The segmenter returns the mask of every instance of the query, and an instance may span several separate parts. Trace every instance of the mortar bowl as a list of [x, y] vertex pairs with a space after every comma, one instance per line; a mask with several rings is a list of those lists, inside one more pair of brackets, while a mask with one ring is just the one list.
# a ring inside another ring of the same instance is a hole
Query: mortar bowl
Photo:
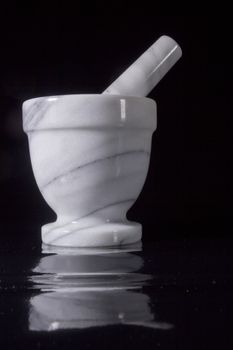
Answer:
[[156, 128], [156, 103], [151, 99], [143, 97], [93, 94], [85, 95], [66, 95], [41, 97], [28, 100], [23, 103], [23, 127], [28, 136], [31, 161], [34, 174], [37, 184], [45, 200], [57, 215], [57, 220], [42, 227], [42, 243], [60, 246], [77, 247], [93, 247], [116, 246], [134, 243], [141, 240], [142, 228], [140, 224], [128, 221], [126, 217], [126, 213], [134, 203], [142, 190], [147, 174], [150, 160], [151, 142], [153, 132]]

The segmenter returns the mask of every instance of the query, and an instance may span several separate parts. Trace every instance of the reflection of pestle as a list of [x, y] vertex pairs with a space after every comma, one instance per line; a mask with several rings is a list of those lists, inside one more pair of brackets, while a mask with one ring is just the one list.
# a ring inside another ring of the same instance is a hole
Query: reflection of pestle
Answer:
[[106, 94], [125, 95], [130, 96], [147, 96], [150, 92], [164, 76], [177, 61], [181, 57], [182, 53], [180, 46], [171, 38], [167, 36], [162, 36], [128, 68], [125, 72], [108, 87], [103, 93]]

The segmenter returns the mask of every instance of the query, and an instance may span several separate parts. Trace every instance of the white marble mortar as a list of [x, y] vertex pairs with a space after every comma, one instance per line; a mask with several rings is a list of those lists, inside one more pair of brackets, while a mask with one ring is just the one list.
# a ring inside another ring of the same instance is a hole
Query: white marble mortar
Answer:
[[28, 136], [31, 160], [36, 181], [44, 198], [57, 215], [56, 222], [48, 224], [42, 227], [42, 241], [47, 244], [62, 246], [82, 247], [114, 246], [133, 243], [141, 240], [142, 230], [141, 225], [127, 220], [126, 213], [136, 200], [142, 189], [149, 167], [152, 134], [156, 127], [156, 103], [151, 99], [144, 97], [133, 97], [117, 95], [100, 94], [92, 95], [68, 95], [36, 98], [25, 101], [23, 105], [23, 127]]

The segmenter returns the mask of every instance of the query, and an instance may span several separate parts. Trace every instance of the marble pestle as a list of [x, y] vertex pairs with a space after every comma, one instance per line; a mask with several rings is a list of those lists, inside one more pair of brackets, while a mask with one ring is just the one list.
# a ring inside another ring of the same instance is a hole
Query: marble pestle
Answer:
[[138, 96], [140, 97], [147, 96], [150, 92], [180, 58], [182, 54], [180, 46], [171, 38], [169, 36], [163, 35], [147, 50], [117, 79], [102, 93], [104, 94], [108, 94], [132, 96]]

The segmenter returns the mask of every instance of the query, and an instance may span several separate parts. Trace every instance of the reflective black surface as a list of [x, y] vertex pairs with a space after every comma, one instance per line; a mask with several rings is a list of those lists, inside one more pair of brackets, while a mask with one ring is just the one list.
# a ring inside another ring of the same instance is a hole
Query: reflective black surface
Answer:
[[[233, 319], [233, 289], [232, 190], [232, 93], [233, 53], [231, 45], [232, 20], [218, 9], [218, 16], [208, 15], [204, 12], [162, 15], [157, 9], [157, 2], [127, 4], [118, 0], [110, 3], [88, 3], [93, 11], [83, 11], [84, 2], [75, 2], [73, 6], [54, 6], [50, 12], [48, 6], [32, 6], [31, 10], [19, 4], [18, 8], [9, 1], [9, 10], [4, 10], [6, 3], [2, 6], [1, 52], [0, 113], [1, 117], [0, 142], [0, 348], [45, 349], [125, 349], [232, 349]], [[100, 93], [113, 81], [163, 33], [172, 36], [182, 46], [183, 58], [149, 95], [158, 103], [158, 128], [153, 138], [150, 168], [142, 193], [129, 213], [129, 219], [142, 223], [144, 244], [141, 250], [110, 253], [100, 252], [61, 252], [47, 251], [40, 245], [40, 226], [56, 219], [55, 215], [44, 201], [37, 187], [31, 167], [27, 138], [22, 129], [22, 101], [37, 96], [84, 93]]]
[[24, 348], [62, 348], [75, 346], [82, 349], [92, 349], [109, 347], [115, 349], [123, 348], [174, 349], [208, 349], [218, 346], [223, 349], [230, 349], [232, 344], [233, 318], [232, 305], [233, 277], [233, 241], [229, 239], [182, 239], [148, 242], [118, 249], [68, 249], [46, 246], [35, 243], [17, 241], [16, 243], [5, 238], [1, 245], [0, 266], [0, 321], [1, 329], [0, 344], [5, 346], [21, 344]]

